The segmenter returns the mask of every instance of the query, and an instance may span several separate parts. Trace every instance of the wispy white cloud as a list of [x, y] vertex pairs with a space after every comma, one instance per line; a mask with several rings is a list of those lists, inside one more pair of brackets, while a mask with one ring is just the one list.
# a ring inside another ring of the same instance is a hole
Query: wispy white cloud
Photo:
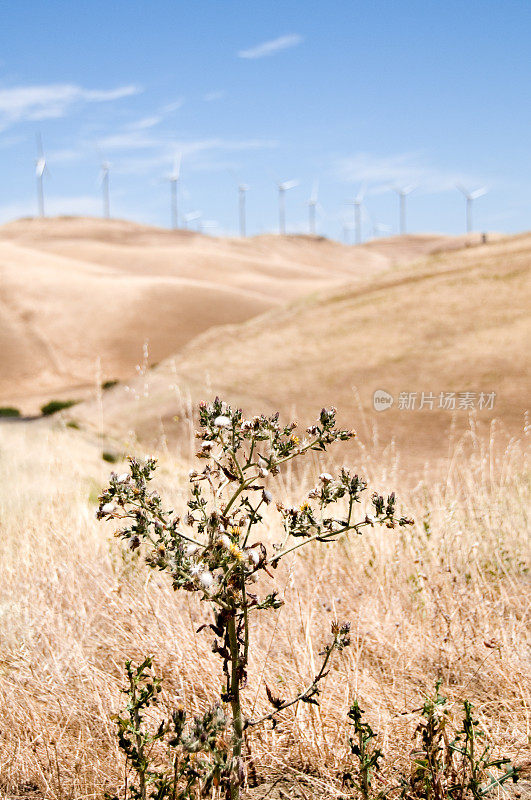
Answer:
[[452, 170], [444, 170], [430, 164], [422, 153], [416, 152], [407, 152], [384, 156], [380, 156], [365, 152], [359, 152], [352, 156], [336, 159], [333, 164], [332, 171], [335, 177], [348, 183], [366, 183], [371, 185], [370, 192], [375, 193], [386, 190], [391, 187], [409, 184], [413, 184], [426, 193], [454, 190], [456, 182], [476, 183], [478, 179], [465, 173]]
[[268, 56], [280, 51], [297, 46], [303, 41], [303, 37], [298, 34], [291, 34], [279, 37], [275, 39], [266, 41], [248, 49], [242, 50], [237, 53], [239, 58], [250, 59], [257, 59]]
[[125, 135], [98, 142], [103, 152], [109, 152], [115, 173], [131, 175], [152, 175], [168, 173], [178, 152], [183, 155], [183, 167], [186, 173], [207, 171], [216, 172], [237, 168], [238, 164], [231, 160], [229, 154], [236, 154], [244, 151], [274, 148], [278, 146], [278, 142], [271, 140], [252, 139], [230, 140], [219, 138], [204, 139], [191, 141], [176, 140], [171, 137], [156, 139], [145, 138], [126, 139]]
[[163, 116], [155, 114], [153, 115], [144, 117], [131, 123], [128, 127], [133, 130], [145, 130], [150, 129], [160, 124], [163, 120]]
[[168, 103], [161, 107], [159, 113], [163, 115], [170, 114], [180, 109], [184, 105], [185, 100], [182, 96], [174, 101]]
[[133, 128], [99, 138], [97, 145], [102, 151], [117, 150], [139, 150], [159, 147], [165, 143], [161, 137], [147, 134], [143, 128], [137, 129]]
[[22, 86], [0, 89], [0, 129], [4, 129], [20, 121], [35, 121], [63, 117], [75, 106], [83, 103], [106, 102], [113, 101], [137, 94], [142, 90], [138, 87], [133, 85], [124, 86], [109, 90], [97, 90], [87, 89], [74, 84], [48, 84], [45, 85]]
[[169, 154], [182, 153], [184, 158], [209, 151], [230, 152], [276, 148], [278, 144], [277, 140], [263, 139], [248, 139], [234, 140], [219, 138], [212, 138], [187, 141], [174, 139], [171, 134], [150, 135], [141, 130], [128, 130], [99, 139], [98, 147], [104, 151], [150, 150], [148, 149], [159, 151], [154, 157], [150, 157], [150, 162], [153, 163], [153, 158], [160, 160], [166, 160]]

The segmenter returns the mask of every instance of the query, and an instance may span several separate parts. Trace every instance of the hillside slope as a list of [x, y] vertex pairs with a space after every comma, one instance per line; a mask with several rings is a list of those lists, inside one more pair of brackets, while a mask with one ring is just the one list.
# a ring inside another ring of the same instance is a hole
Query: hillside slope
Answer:
[[41, 401], [53, 395], [84, 396], [97, 379], [129, 378], [143, 357], [143, 345], [148, 340], [150, 363], [160, 361], [213, 326], [242, 322], [282, 303], [349, 281], [364, 281], [393, 264], [410, 260], [422, 253], [460, 241], [438, 236], [407, 237], [355, 249], [320, 238], [263, 236], [244, 240], [211, 238], [186, 231], [173, 232], [122, 221], [83, 218], [23, 219], [0, 228], [0, 403], [16, 404], [29, 413], [37, 410]]
[[[417, 459], [447, 453], [449, 426], [461, 429], [468, 425], [469, 409], [461, 408], [459, 393], [472, 392], [479, 423], [485, 427], [493, 417], [500, 419], [510, 433], [520, 434], [529, 400], [530, 375], [531, 235], [524, 235], [489, 245], [434, 255], [415, 265], [375, 276], [370, 282], [328, 291], [267, 313], [254, 320], [205, 333], [143, 379], [149, 395], [143, 398], [139, 383], [132, 382], [127, 391], [120, 385], [105, 396], [104, 413], [107, 428], [119, 432], [123, 418], [147, 441], [159, 435], [162, 423], [166, 436], [178, 436], [179, 428], [173, 417], [183, 415], [182, 397], [191, 397], [193, 403], [216, 393], [250, 412], [278, 408], [288, 415], [294, 410], [301, 420], [311, 419], [318, 405], [333, 404], [341, 409], [343, 422], [361, 429], [367, 439], [376, 423], [382, 441], [396, 440], [402, 451]], [[373, 407], [373, 391], [383, 389], [395, 396], [392, 409], [377, 413]], [[456, 411], [439, 407], [439, 393], [456, 392]], [[401, 392], [416, 394], [414, 410], [397, 407]], [[480, 393], [495, 393], [493, 408], [477, 409]], [[422, 394], [436, 398], [419, 409]], [[90, 405], [78, 412], [91, 420]]]

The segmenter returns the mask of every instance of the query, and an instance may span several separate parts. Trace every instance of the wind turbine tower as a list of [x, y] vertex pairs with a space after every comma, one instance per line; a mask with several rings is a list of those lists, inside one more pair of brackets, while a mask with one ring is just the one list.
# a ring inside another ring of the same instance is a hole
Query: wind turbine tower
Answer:
[[36, 162], [36, 168], [35, 173], [36, 177], [37, 189], [38, 213], [41, 218], [45, 216], [44, 205], [44, 190], [43, 186], [44, 178], [44, 174], [48, 172], [46, 161], [43, 150], [41, 134], [37, 134], [37, 150], [38, 156]]
[[239, 216], [239, 227], [240, 237], [245, 238], [246, 236], [246, 193], [249, 189], [249, 185], [241, 183], [238, 186]]
[[169, 177], [170, 185], [171, 220], [171, 225], [173, 229], [178, 229], [178, 184], [180, 177], [182, 154], [179, 154], [175, 161], [173, 171]]
[[343, 243], [346, 245], [350, 245], [350, 232], [354, 229], [355, 225], [348, 221], [343, 219], [342, 225]]
[[355, 242], [357, 245], [361, 244], [361, 226], [362, 206], [365, 193], [365, 186], [362, 185], [357, 195], [352, 201], [348, 201], [348, 204], [354, 206], [355, 223]]
[[399, 232], [401, 236], [406, 233], [406, 197], [415, 189], [415, 185], [410, 185], [400, 188], [395, 188], [394, 191], [399, 195]]
[[313, 186], [312, 192], [307, 202], [308, 207], [309, 219], [309, 233], [312, 235], [316, 235], [316, 213], [318, 201], [318, 191], [319, 185], [317, 180]]
[[292, 181], [278, 182], [277, 183], [279, 195], [278, 201], [279, 205], [279, 233], [284, 236], [286, 232], [286, 221], [285, 198], [286, 191], [295, 187], [299, 184], [297, 180], [290, 180]]
[[488, 192], [486, 187], [482, 187], [474, 191], [470, 192], [463, 186], [457, 183], [456, 188], [465, 196], [466, 202], [466, 233], [471, 233], [473, 230], [473, 218], [472, 213], [473, 201], [484, 195]]
[[102, 194], [102, 206], [104, 218], [110, 218], [110, 183], [109, 179], [110, 165], [108, 161], [104, 160], [101, 165], [101, 170], [100, 179]]

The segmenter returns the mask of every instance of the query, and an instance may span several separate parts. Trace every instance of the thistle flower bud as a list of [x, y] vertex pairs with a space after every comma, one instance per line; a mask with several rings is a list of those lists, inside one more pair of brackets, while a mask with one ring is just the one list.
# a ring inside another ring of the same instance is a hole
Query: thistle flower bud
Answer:
[[129, 481], [130, 477], [129, 473], [123, 473], [119, 475], [115, 479], [117, 483], [124, 483]]
[[263, 489], [262, 494], [262, 500], [268, 505], [270, 504], [273, 498], [272, 494], [269, 490], [265, 489]]
[[267, 469], [268, 463], [263, 457], [259, 455], [257, 461], [259, 467], [263, 469]]
[[373, 515], [369, 514], [366, 514], [365, 521], [367, 523], [373, 526], [376, 520], [376, 519]]
[[219, 428], [227, 428], [231, 427], [231, 419], [227, 416], [221, 415], [217, 417], [216, 417], [214, 421], [214, 425]]
[[236, 544], [232, 543], [231, 544], [229, 549], [231, 554], [236, 560], [240, 561], [243, 559], [243, 555], [242, 551]]
[[230, 549], [232, 543], [230, 538], [227, 534], [222, 534], [219, 538], [220, 543], [227, 549]]
[[323, 484], [327, 484], [333, 481], [333, 477], [331, 474], [327, 473], [322, 473], [319, 475], [319, 479]]
[[105, 515], [110, 515], [114, 513], [117, 509], [116, 503], [110, 502], [105, 504], [100, 508], [100, 513], [102, 516]]
[[269, 471], [265, 468], [264, 467], [260, 467], [259, 470], [259, 477], [264, 478], [268, 476], [269, 475]]
[[189, 557], [193, 555], [199, 549], [197, 544], [192, 543], [188, 543], [185, 547], [184, 549], [185, 555]]
[[212, 587], [214, 583], [214, 579], [212, 574], [207, 570], [202, 573], [199, 578], [200, 583], [204, 588], [208, 590]]

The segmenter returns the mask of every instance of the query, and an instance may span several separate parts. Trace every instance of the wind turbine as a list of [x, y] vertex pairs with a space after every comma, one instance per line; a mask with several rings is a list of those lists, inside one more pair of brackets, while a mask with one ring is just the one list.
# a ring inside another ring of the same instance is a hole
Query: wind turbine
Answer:
[[279, 204], [279, 233], [284, 236], [286, 232], [285, 196], [286, 191], [299, 185], [297, 180], [291, 180], [282, 182], [277, 181], [279, 196], [278, 200]]
[[460, 184], [456, 184], [456, 188], [466, 197], [466, 232], [469, 233], [473, 231], [472, 207], [473, 201], [478, 198], [485, 195], [488, 191], [486, 187], [481, 187], [474, 191], [470, 192], [463, 186]]
[[412, 184], [404, 187], [394, 187], [394, 191], [399, 195], [399, 232], [402, 235], [406, 233], [406, 198], [416, 187]]
[[43, 188], [44, 174], [49, 172], [48, 171], [47, 165], [43, 150], [41, 134], [39, 133], [36, 135], [38, 156], [36, 162], [36, 167], [35, 171], [37, 187], [38, 213], [40, 217], [45, 217], [44, 206], [44, 192]]
[[178, 229], [178, 184], [180, 177], [182, 155], [180, 152], [175, 160], [173, 172], [169, 175], [170, 187], [171, 217], [171, 225], [173, 229]]
[[372, 238], [375, 239], [379, 238], [380, 236], [384, 236], [392, 231], [391, 226], [380, 222], [376, 217], [367, 210], [366, 209], [367, 216], [370, 223], [371, 228], [372, 232]]
[[342, 223], [343, 243], [349, 246], [350, 242], [350, 232], [354, 229], [355, 225], [349, 221], [344, 219]]
[[391, 232], [391, 226], [375, 221], [373, 224], [373, 237], [378, 238], [381, 236], [385, 236], [386, 234]]
[[238, 186], [238, 194], [239, 216], [239, 227], [240, 237], [245, 238], [246, 236], [246, 193], [250, 188], [247, 184], [239, 183]]
[[[200, 220], [202, 216], [202, 211], [197, 211], [189, 212], [185, 214], [183, 218], [184, 222], [184, 228], [188, 230], [188, 224], [193, 221]], [[199, 226], [200, 228], [200, 223]]]
[[347, 202], [347, 204], [354, 206], [355, 222], [355, 242], [357, 245], [361, 244], [361, 219], [363, 199], [364, 199], [366, 189], [364, 184], [362, 184], [356, 196], [353, 200]]
[[110, 218], [110, 190], [109, 179], [110, 163], [104, 159], [101, 164], [100, 182], [102, 193], [102, 200], [103, 216], [106, 218]]
[[215, 229], [219, 227], [219, 223], [215, 220], [201, 220], [199, 224], [199, 229], [200, 233], [205, 234], [209, 230]]
[[319, 183], [316, 179], [313, 186], [312, 192], [307, 202], [308, 207], [309, 219], [309, 231], [310, 235], [316, 235], [316, 211], [318, 203], [318, 193]]

